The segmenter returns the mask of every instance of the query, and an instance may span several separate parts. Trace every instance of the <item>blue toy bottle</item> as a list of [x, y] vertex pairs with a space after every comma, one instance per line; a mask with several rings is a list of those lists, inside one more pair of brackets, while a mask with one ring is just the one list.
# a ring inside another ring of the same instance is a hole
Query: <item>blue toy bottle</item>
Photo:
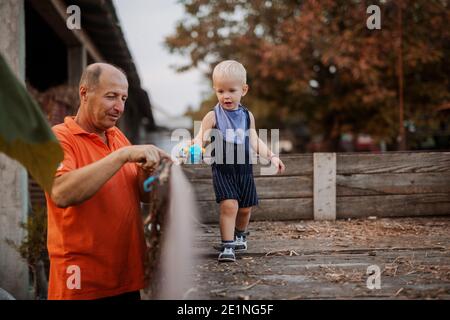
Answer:
[[187, 148], [186, 147], [188, 156], [187, 159], [187, 163], [192, 164], [199, 164], [202, 162], [202, 158], [203, 148], [196, 144], [194, 144]]

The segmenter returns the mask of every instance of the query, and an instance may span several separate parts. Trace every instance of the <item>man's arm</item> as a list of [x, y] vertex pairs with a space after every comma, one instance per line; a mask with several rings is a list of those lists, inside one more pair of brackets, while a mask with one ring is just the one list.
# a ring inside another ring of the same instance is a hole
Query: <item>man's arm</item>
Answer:
[[79, 204], [89, 199], [127, 162], [140, 162], [144, 168], [150, 168], [156, 165], [160, 159], [159, 153], [156, 147], [148, 145], [142, 146], [129, 146], [119, 149], [102, 159], [84, 167], [66, 173], [54, 179], [54, 181], [51, 193], [51, 197], [57, 206], [63, 208]]

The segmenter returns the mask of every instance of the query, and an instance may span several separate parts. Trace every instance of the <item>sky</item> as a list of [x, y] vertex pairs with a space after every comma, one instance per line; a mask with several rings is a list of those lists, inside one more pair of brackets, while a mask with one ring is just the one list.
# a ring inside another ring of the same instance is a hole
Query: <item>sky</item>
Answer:
[[148, 92], [153, 106], [153, 114], [157, 124], [164, 126], [174, 122], [178, 117], [184, 113], [189, 105], [195, 109], [199, 107], [203, 93], [208, 91], [208, 83], [203, 77], [199, 70], [194, 70], [183, 73], [177, 73], [170, 65], [179, 65], [189, 61], [186, 57], [172, 54], [165, 48], [163, 44], [165, 37], [174, 33], [176, 22], [183, 17], [183, 5], [177, 4], [177, 0], [114, 0], [117, 14], [131, 53], [133, 57], [141, 80], [142, 87]]

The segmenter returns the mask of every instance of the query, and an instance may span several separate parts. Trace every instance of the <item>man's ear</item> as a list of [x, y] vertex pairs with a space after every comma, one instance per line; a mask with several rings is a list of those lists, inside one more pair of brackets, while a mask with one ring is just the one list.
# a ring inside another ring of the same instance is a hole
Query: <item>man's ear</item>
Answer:
[[242, 96], [245, 96], [247, 93], [249, 89], [249, 86], [246, 84], [244, 84], [243, 87], [243, 92]]
[[81, 101], [87, 101], [87, 88], [83, 86], [80, 86], [79, 90], [80, 100]]

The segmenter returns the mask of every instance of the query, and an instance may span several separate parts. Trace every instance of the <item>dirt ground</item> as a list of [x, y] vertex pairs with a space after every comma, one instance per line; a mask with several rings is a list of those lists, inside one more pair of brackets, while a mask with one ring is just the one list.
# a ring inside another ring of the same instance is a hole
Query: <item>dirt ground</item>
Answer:
[[[365, 219], [340, 220], [333, 222], [303, 221], [275, 222], [250, 222], [249, 251], [238, 255], [236, 263], [217, 263], [218, 252], [213, 247], [219, 243], [219, 231], [217, 225], [200, 225], [196, 242], [197, 262], [193, 271], [194, 286], [187, 292], [186, 298], [191, 299], [386, 299], [450, 299], [450, 217], [379, 219], [371, 218]], [[379, 287], [374, 274], [378, 268], [380, 274]]]

